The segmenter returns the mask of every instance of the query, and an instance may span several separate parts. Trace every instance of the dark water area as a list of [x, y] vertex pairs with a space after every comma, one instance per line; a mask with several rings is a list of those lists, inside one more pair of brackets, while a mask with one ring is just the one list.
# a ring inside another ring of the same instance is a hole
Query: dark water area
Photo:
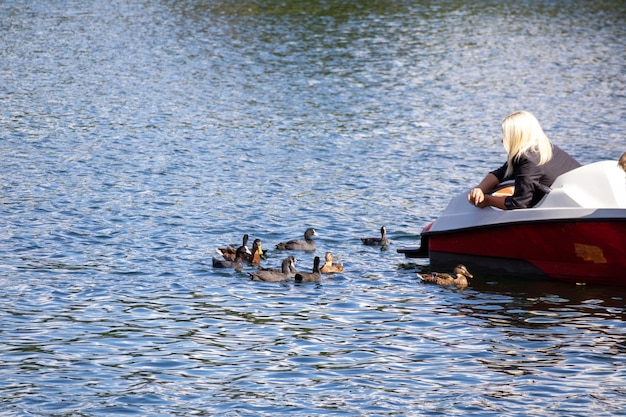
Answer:
[[[500, 140], [500, 120], [513, 110], [526, 109], [536, 114], [550, 138], [584, 164], [619, 157], [626, 149], [626, 5], [620, 1], [305, 1], [7, 1], [0, 3], [0, 285], [0, 414], [10, 416], [45, 415], [225, 415], [229, 416], [312, 415], [614, 416], [626, 414], [625, 289], [476, 276], [467, 289], [459, 290], [423, 284], [415, 275], [429, 263], [407, 259], [395, 249], [418, 243], [421, 229], [440, 214], [452, 196], [469, 188], [506, 158]], [[330, 250], [346, 270], [315, 284], [251, 282], [246, 272], [212, 268], [216, 248], [240, 241], [244, 232], [261, 239], [268, 254], [262, 265], [277, 268], [286, 254], [273, 249], [276, 243], [301, 236], [308, 226], [318, 231], [315, 253], [296, 252], [298, 269], [310, 270], [313, 258]], [[374, 236], [386, 224], [392, 244], [387, 250], [361, 245], [360, 237]]]

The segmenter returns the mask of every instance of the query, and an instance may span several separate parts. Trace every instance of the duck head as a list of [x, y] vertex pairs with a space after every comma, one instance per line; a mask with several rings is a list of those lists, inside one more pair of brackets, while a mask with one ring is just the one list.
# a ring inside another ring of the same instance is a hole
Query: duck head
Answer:
[[467, 269], [464, 265], [460, 264], [459, 264], [454, 268], [454, 272], [457, 277], [460, 275], [461, 276], [468, 278], [473, 278], [473, 276]]
[[253, 242], [252, 254], [257, 253], [261, 256], [263, 255], [262, 245], [261, 240], [257, 238]]

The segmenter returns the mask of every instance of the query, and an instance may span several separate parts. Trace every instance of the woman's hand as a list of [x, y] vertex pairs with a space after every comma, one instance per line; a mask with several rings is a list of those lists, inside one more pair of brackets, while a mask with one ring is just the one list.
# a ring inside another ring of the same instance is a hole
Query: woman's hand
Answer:
[[497, 197], [490, 195], [485, 195], [481, 188], [476, 187], [471, 190], [468, 194], [468, 199], [469, 203], [477, 207], [482, 208], [486, 207], [491, 206], [505, 210], [507, 209], [505, 203], [505, 197]]
[[477, 207], [483, 207], [486, 205], [485, 202], [485, 196], [483, 190], [480, 188], [476, 187], [476, 188], [471, 189], [469, 193], [468, 194], [468, 199], [469, 203]]
[[486, 196], [484, 190], [491, 190], [499, 184], [499, 179], [494, 174], [490, 173], [479, 183], [478, 186], [470, 190], [467, 197], [470, 204], [480, 208], [489, 206], [493, 206], [498, 208], [505, 209], [504, 201], [504, 197], [495, 197], [488, 194]]

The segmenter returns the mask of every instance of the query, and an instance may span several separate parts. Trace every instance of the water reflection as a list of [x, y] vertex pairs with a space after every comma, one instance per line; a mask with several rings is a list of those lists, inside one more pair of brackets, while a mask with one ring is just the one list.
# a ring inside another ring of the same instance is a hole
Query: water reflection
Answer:
[[613, 322], [618, 323], [623, 320], [626, 304], [626, 292], [620, 287], [574, 285], [565, 283], [543, 282], [521, 282], [505, 278], [491, 280], [474, 280], [471, 286], [473, 290], [478, 291], [479, 296], [468, 296], [467, 301], [471, 301], [463, 305], [471, 310], [473, 316], [488, 320], [495, 326], [511, 326], [525, 328], [548, 329], [554, 326], [566, 326], [581, 319], [588, 320], [596, 318], [607, 319], [607, 324]]

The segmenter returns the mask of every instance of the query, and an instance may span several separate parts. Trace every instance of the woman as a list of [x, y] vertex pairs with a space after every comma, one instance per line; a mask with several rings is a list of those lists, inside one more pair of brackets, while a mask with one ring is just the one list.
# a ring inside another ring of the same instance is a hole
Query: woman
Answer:
[[[491, 172], [474, 188], [468, 193], [468, 201], [478, 207], [493, 206], [502, 209], [509, 209], [530, 208], [537, 204], [550, 189], [549, 188], [558, 176], [580, 166], [578, 162], [564, 151], [550, 142], [537, 120], [531, 113], [524, 111], [518, 111], [507, 116], [502, 123], [502, 142], [508, 154], [507, 162], [499, 168]], [[513, 196], [503, 197], [498, 197], [487, 194], [500, 183], [511, 179], [515, 179], [515, 190]]]

